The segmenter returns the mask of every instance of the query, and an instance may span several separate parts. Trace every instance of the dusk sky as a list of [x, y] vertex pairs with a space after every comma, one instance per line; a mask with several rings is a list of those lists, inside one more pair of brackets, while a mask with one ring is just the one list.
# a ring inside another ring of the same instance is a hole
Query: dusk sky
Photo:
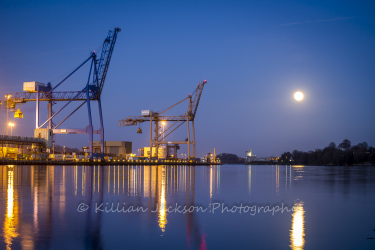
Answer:
[[[104, 112], [105, 140], [132, 141], [134, 154], [140, 147], [149, 146], [149, 124], [142, 124], [143, 135], [136, 134], [138, 126], [128, 127], [119, 127], [119, 120], [141, 114], [142, 109], [162, 110], [178, 102], [194, 90], [199, 82], [207, 80], [196, 115], [197, 158], [216, 149], [216, 153], [234, 153], [243, 158], [250, 147], [257, 156], [280, 156], [283, 152], [295, 150], [307, 151], [325, 147], [331, 142], [340, 143], [347, 138], [354, 144], [366, 141], [371, 146], [375, 146], [375, 1], [127, 1], [12, 1], [0, 0], [0, 95], [4, 96], [10, 92], [21, 92], [23, 81], [35, 81], [56, 84], [67, 74], [89, 57], [91, 51], [97, 51], [110, 30], [117, 26], [123, 29], [118, 35], [102, 96], [102, 104]], [[24, 119], [13, 119], [16, 124], [12, 135], [32, 136], [35, 125], [35, 102], [18, 106], [24, 114]], [[55, 144], [81, 148], [88, 145], [88, 135], [57, 135]], [[85, 67], [71, 80], [56, 90], [79, 91], [85, 86], [89, 70]], [[85, 106], [60, 128], [84, 128], [88, 125], [87, 112]], [[4, 108], [0, 112], [0, 134], [6, 134], [6, 112]], [[294, 100], [293, 95], [297, 90], [302, 91], [305, 98], [300, 103]], [[186, 126], [182, 126], [175, 138], [186, 139]], [[181, 115], [186, 110], [181, 108], [167, 114]], [[46, 117], [46, 102], [41, 107]], [[74, 103], [69, 110], [73, 110], [80, 103]], [[186, 146], [181, 146], [181, 153], [186, 153]], [[58, 116], [56, 124], [65, 117]], [[95, 117], [97, 104], [93, 102]], [[99, 126], [96, 119], [95, 130]], [[100, 136], [94, 135], [96, 141]]]

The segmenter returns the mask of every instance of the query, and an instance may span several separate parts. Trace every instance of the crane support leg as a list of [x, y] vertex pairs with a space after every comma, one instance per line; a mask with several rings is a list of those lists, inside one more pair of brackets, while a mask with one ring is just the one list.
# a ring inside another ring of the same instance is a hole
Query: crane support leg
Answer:
[[149, 154], [150, 152], [150, 159], [149, 157], [150, 161], [152, 157], [152, 116], [150, 113], [150, 149]]
[[194, 119], [192, 122], [192, 126], [193, 140], [193, 158], [195, 158], [195, 150], [196, 152], [195, 143], [195, 132], [194, 123]]
[[88, 113], [89, 123], [89, 127], [88, 131], [89, 137], [89, 142], [90, 154], [89, 159], [92, 160], [93, 156], [93, 128], [92, 121], [91, 110], [89, 94], [89, 87], [88, 83], [86, 87], [87, 103]]
[[[36, 102], [36, 129], [40, 128], [39, 127], [39, 100], [40, 92], [39, 85], [35, 86], [37, 87]], [[8, 129], [8, 125], [7, 123], [7, 127]]]
[[188, 144], [188, 158], [190, 161], [190, 134], [189, 123], [189, 119], [187, 115], [187, 129], [188, 141], [187, 146]]
[[47, 105], [48, 113], [47, 119], [49, 120], [47, 127], [48, 129], [52, 129], [52, 119], [50, 119], [52, 115], [52, 100], [49, 100]]
[[154, 142], [155, 140], [155, 144], [156, 150], [155, 148], [156, 154], [156, 158], [158, 158], [158, 150], [159, 144], [158, 144], [159, 128], [159, 119], [156, 119], [155, 122], [155, 137]]
[[104, 159], [104, 130], [103, 119], [102, 112], [101, 101], [99, 98], [98, 103], [99, 112], [100, 126], [99, 133], [100, 137], [101, 151], [101, 158]]
[[[47, 119], [49, 119], [49, 121], [47, 127], [48, 129], [52, 129], [52, 119], [50, 119], [52, 116], [52, 101], [51, 98], [48, 102], [47, 107], [48, 113], [47, 111], [48, 115], [47, 113]], [[52, 132], [52, 141], [54, 141], [53, 134]], [[51, 150], [52, 149], [48, 148], [48, 152], [51, 152]], [[53, 143], [52, 146], [53, 148]]]

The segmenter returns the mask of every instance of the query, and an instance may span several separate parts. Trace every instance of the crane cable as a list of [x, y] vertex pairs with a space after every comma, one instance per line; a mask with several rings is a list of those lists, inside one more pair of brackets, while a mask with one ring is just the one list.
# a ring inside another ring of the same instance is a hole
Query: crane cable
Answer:
[[[75, 66], [77, 67], [73, 67], [72, 69], [67, 71], [61, 75], [54, 79], [50, 81], [48, 81], [52, 83], [63, 78], [64, 77], [65, 77], [75, 69], [79, 66]], [[103, 43], [101, 43], [97, 48], [97, 49], [92, 52], [95, 52], [96, 54], [96, 51], [101, 51], [102, 47], [103, 47]]]
[[[171, 106], [168, 107], [163, 109], [157, 110], [157, 113], [161, 113], [160, 112], [162, 113], [166, 110], [170, 108]], [[197, 90], [197, 88], [194, 88], [196, 89], [192, 92], [193, 93], [189, 95], [193, 96]], [[188, 98], [184, 98], [183, 100], [187, 99]], [[178, 102], [180, 103], [183, 101]], [[174, 106], [173, 104], [172, 106]]]

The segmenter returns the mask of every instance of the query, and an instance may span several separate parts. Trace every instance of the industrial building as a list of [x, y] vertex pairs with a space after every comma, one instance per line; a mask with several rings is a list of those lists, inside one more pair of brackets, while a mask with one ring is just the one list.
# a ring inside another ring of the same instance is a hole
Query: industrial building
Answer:
[[[132, 152], [132, 142], [126, 141], [104, 141], [104, 154], [109, 154], [111, 155], [125, 158], [126, 154], [131, 154]], [[100, 141], [94, 141], [93, 144], [93, 152], [96, 153], [100, 153], [101, 148]]]
[[246, 156], [245, 163], [249, 163], [255, 161], [256, 159], [256, 155], [252, 155], [252, 150], [251, 148], [247, 151], [246, 152]]
[[[153, 158], [166, 159], [177, 159], [177, 150], [181, 148], [180, 147], [178, 144], [167, 145], [169, 144], [161, 144], [158, 148], [154, 147], [152, 147], [152, 156]], [[150, 147], [145, 147], [140, 149], [140, 156], [143, 157], [150, 157]], [[156, 150], [158, 150], [158, 154], [157, 155]]]

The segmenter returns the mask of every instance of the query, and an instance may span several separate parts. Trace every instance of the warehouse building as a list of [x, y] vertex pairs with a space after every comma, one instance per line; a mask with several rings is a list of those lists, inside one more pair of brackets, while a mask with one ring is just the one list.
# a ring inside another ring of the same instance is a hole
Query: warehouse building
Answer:
[[[132, 152], [132, 142], [124, 141], [104, 141], [104, 153], [108, 155], [120, 157], [126, 157], [126, 154], [131, 154]], [[93, 144], [93, 152], [96, 153], [100, 153], [101, 151], [100, 141], [94, 141]]]

